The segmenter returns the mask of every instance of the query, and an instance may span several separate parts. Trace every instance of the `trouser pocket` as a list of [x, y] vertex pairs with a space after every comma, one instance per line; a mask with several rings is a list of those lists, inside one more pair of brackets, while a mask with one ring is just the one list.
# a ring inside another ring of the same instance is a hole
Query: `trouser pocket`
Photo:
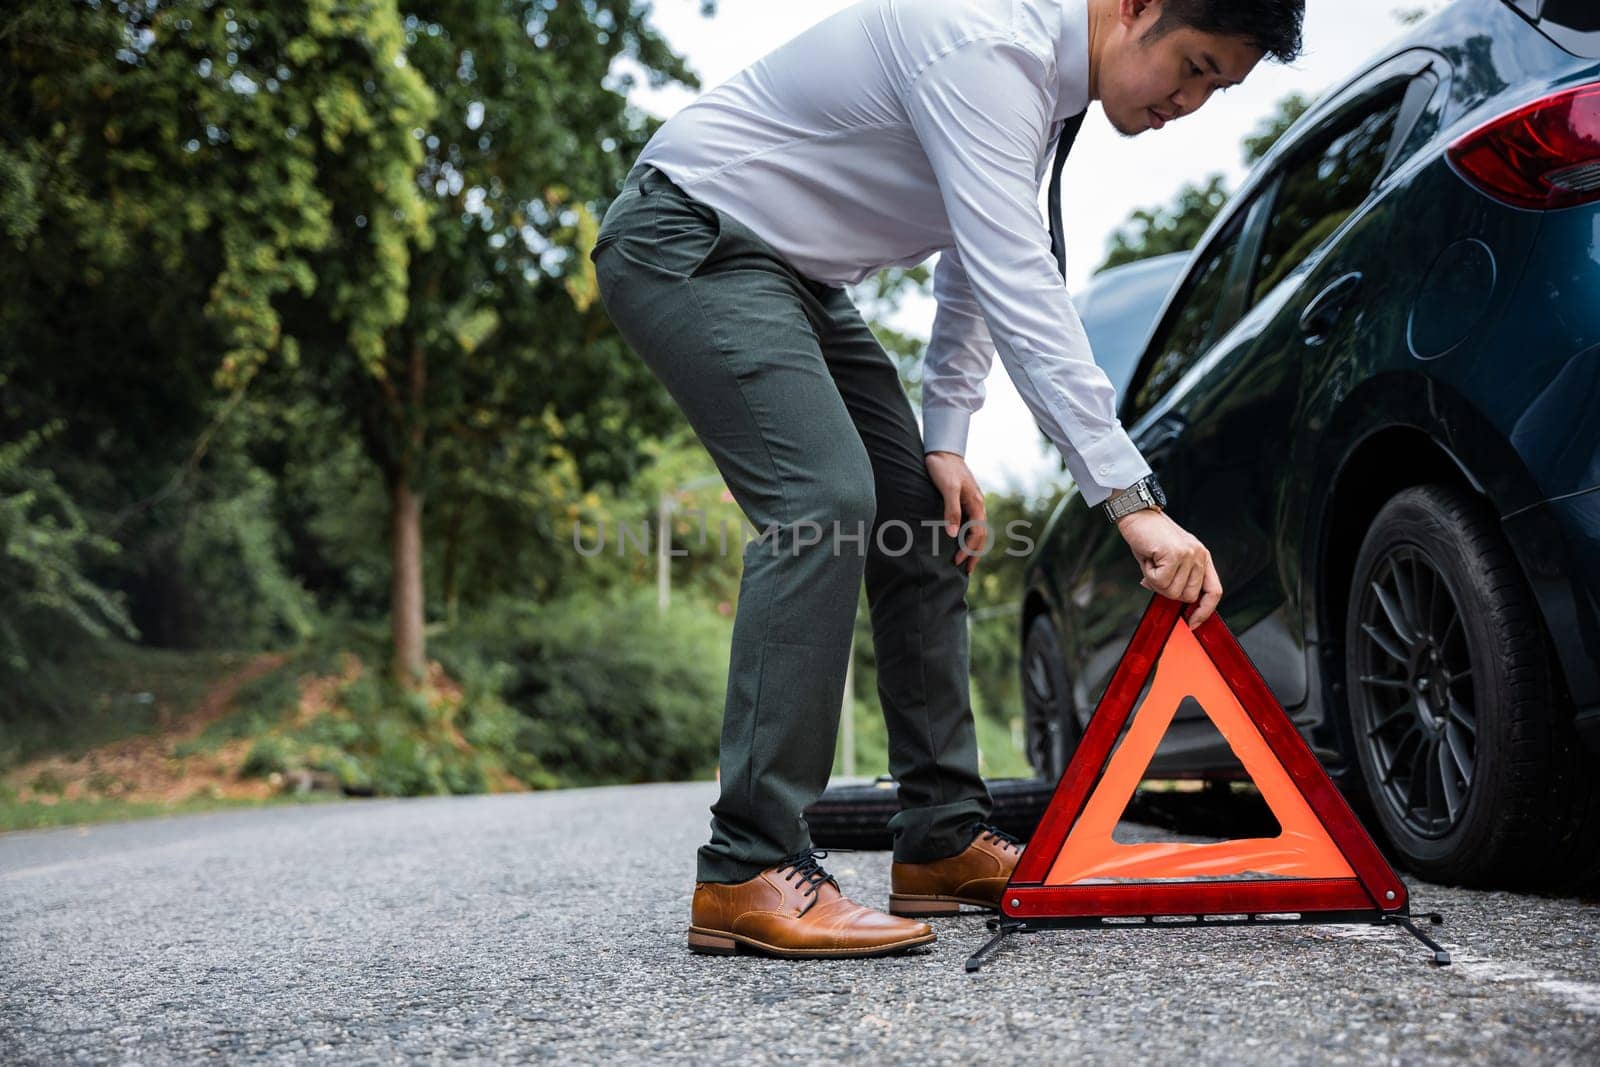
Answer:
[[690, 197], [658, 179], [649, 195], [655, 202], [648, 239], [650, 262], [669, 272], [688, 279], [700, 274], [710, 262], [722, 236], [723, 227], [721, 214], [713, 207]]
[[598, 237], [589, 254], [591, 261], [597, 263], [600, 252], [611, 245], [620, 235], [616, 231], [608, 234], [604, 234]]
[[649, 168], [632, 184], [625, 187], [605, 213], [589, 258], [599, 267], [601, 253], [620, 241], [625, 247], [622, 256], [636, 266], [642, 265], [683, 280], [703, 272], [725, 235], [725, 218], [720, 211], [687, 195], [661, 173]]
[[599, 254], [631, 229], [640, 226], [642, 218], [648, 218], [649, 203], [636, 183], [625, 186], [609, 206], [602, 217], [593, 248], [588, 252], [591, 262], [598, 263]]

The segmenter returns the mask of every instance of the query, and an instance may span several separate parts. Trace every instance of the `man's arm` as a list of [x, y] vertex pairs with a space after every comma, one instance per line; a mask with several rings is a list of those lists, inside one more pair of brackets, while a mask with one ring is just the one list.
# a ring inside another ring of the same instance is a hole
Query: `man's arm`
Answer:
[[[925, 450], [964, 450], [967, 421], [983, 400], [982, 378], [990, 361], [971, 324], [980, 314], [1008, 372], [1043, 431], [1061, 451], [1086, 503], [1093, 506], [1151, 471], [1117, 419], [1114, 387], [1092, 358], [1086, 336], [1050, 253], [1049, 237], [1036, 203], [1043, 133], [1050, 123], [1037, 85], [1048, 75], [1042, 60], [1020, 44], [997, 38], [969, 41], [926, 66], [910, 84], [904, 97], [909, 117], [936, 174], [952, 229], [956, 254], [942, 253], [935, 283], [936, 297], [943, 291], [927, 368], [935, 389], [924, 397]], [[966, 379], [975, 373], [979, 379], [975, 389]]]
[[924, 451], [945, 451], [965, 455], [970, 418], [984, 403], [986, 392], [985, 380], [992, 364], [994, 348], [986, 322], [960, 264], [958, 249], [942, 250], [934, 271], [933, 290], [937, 305], [922, 378], [922, 400]]

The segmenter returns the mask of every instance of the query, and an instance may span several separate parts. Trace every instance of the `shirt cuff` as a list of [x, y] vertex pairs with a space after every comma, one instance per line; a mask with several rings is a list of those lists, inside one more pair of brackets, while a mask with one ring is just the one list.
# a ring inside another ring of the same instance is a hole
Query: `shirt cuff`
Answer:
[[1153, 472], [1125, 430], [1120, 428], [1100, 439], [1078, 456], [1068, 455], [1068, 466], [1086, 504], [1091, 507], [1100, 505], [1117, 490], [1126, 488]]
[[972, 413], [963, 408], [945, 405], [926, 406], [923, 411], [923, 452], [945, 451], [965, 455], [969, 426]]

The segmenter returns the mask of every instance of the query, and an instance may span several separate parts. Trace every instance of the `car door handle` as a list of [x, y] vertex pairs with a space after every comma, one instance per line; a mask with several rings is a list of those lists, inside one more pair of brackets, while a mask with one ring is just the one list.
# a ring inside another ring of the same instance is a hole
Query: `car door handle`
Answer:
[[1313, 298], [1306, 307], [1299, 321], [1300, 329], [1310, 344], [1319, 344], [1327, 339], [1359, 289], [1362, 278], [1361, 272], [1350, 272], [1333, 281]]

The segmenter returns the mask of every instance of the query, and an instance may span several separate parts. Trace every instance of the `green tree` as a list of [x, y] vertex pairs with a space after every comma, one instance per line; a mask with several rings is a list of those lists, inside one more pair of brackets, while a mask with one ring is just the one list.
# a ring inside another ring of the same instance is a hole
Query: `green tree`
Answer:
[[[423, 502], [431, 490], [445, 507], [443, 530], [461, 533], [448, 558], [466, 558], [465, 540], [528, 545], [528, 519], [593, 483], [626, 481], [645, 461], [639, 443], [668, 422], [666, 397], [624, 348], [595, 302], [589, 250], [600, 211], [655, 124], [625, 103], [636, 70], [657, 84], [695, 79], [646, 23], [649, 5], [627, 1], [557, 4], [519, 0], [448, 0], [399, 6], [393, 1], [87, 3], [47, 0], [0, 15], [0, 232], [19, 254], [0, 258], [0, 372], [14, 371], [15, 408], [71, 414], [55, 462], [100, 491], [107, 528], [122, 539], [146, 532], [175, 570], [188, 563], [175, 532], [222, 439], [237, 450], [263, 447], [235, 430], [244, 413], [271, 453], [296, 427], [317, 426], [317, 444], [338, 455], [343, 434], [358, 438], [385, 490], [383, 524], [358, 533], [388, 541], [397, 672], [418, 677], [423, 662]], [[243, 514], [260, 519], [274, 506], [259, 477], [229, 456], [234, 482], [200, 536], [256, 559], [272, 547], [264, 535], [222, 536]], [[316, 463], [319, 456], [289, 447], [278, 461]], [[6, 422], [0, 440], [20, 434], [26, 424]], [[108, 472], [133, 467], [124, 485]], [[171, 604], [166, 588], [147, 599]]]
[[[422, 202], [410, 177], [422, 155], [408, 130], [434, 107], [428, 87], [403, 62], [399, 19], [392, 1], [217, 4], [193, 0], [154, 3], [42, 1], [0, 11], [0, 232], [9, 247], [0, 260], [0, 372], [10, 376], [0, 408], [0, 440], [12, 440], [55, 417], [65, 422], [38, 455], [98, 532], [132, 549], [119, 555], [120, 581], [132, 590], [147, 638], [166, 641], [183, 633], [167, 619], [185, 597], [183, 545], [202, 493], [219, 502], [249, 487], [222, 484], [208, 468], [208, 452], [259, 366], [297, 362], [300, 338], [286, 330], [281, 305], [292, 295], [315, 309], [320, 331], [369, 358], [404, 297], [393, 268], [420, 235]], [[320, 274], [312, 258], [344, 245], [344, 274]], [[336, 226], [336, 205], [374, 220], [359, 235]]]
[[1250, 135], [1246, 136], [1242, 143], [1242, 154], [1244, 163], [1249, 166], [1261, 160], [1294, 123], [1310, 108], [1312, 100], [1303, 93], [1291, 92], [1277, 102], [1272, 113], [1261, 121]]
[[[1101, 271], [1143, 259], [1192, 249], [1231, 196], [1225, 177], [1220, 173], [1211, 175], [1202, 183], [1184, 183], [1169, 205], [1137, 209], [1109, 240], [1107, 256], [1096, 270]], [[1310, 99], [1295, 91], [1279, 100], [1274, 109], [1241, 144], [1245, 165], [1257, 163], [1310, 105]]]
[[[464, 530], [473, 529], [482, 545], [521, 545], [502, 566], [477, 575], [486, 592], [552, 541], [540, 528], [550, 497], [570, 498], [595, 481], [623, 481], [640, 465], [639, 441], [668, 425], [666, 399], [647, 369], [631, 358], [599, 306], [589, 257], [600, 211], [655, 125], [625, 104], [626, 79], [611, 77], [618, 58], [645, 70], [654, 82], [698, 82], [646, 22], [647, 6], [627, 2], [529, 3], [512, 0], [441, 0], [409, 4], [403, 23], [404, 54], [438, 100], [435, 114], [405, 130], [422, 155], [414, 180], [426, 234], [405, 264], [402, 307], [371, 360], [350, 361], [334, 337], [313, 365], [325, 367], [328, 395], [357, 416], [367, 453], [380, 471], [388, 494], [395, 671], [403, 680], [420, 678], [424, 667], [423, 506], [430, 494], [444, 511], [446, 536], [453, 538], [446, 586], [461, 583]], [[341, 275], [343, 265], [328, 262], [322, 269]]]
[[1186, 183], [1178, 192], [1172, 204], [1157, 208], [1137, 209], [1111, 237], [1107, 256], [1097, 270], [1103, 270], [1155, 256], [1192, 249], [1225, 203], [1229, 194], [1224, 177], [1220, 173], [1211, 175], [1203, 184]]
[[87, 573], [88, 565], [96, 556], [116, 554], [117, 544], [93, 532], [76, 504], [51, 473], [34, 465], [30, 459], [44, 441], [62, 427], [58, 421], [0, 447], [0, 722], [22, 683], [22, 676], [57, 651], [58, 644], [82, 636], [137, 635], [121, 603], [101, 588]]

